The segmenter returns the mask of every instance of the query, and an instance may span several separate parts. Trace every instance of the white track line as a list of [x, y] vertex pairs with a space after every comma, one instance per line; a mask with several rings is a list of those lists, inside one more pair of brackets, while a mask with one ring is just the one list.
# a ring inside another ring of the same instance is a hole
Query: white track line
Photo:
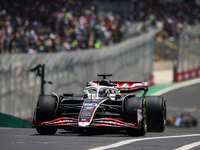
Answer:
[[179, 148], [173, 150], [188, 150], [195, 147], [200, 146], [200, 141], [198, 142], [193, 143], [186, 145], [185, 145]]
[[189, 86], [195, 84], [200, 83], [200, 78], [196, 79], [193, 80], [189, 81], [188, 81], [181, 83], [179, 83], [175, 85], [169, 87], [159, 91], [152, 94], [150, 95], [161, 95], [171, 91], [177, 89], [187, 86]]
[[[104, 150], [118, 147], [132, 143], [140, 141], [154, 140], [159, 139], [165, 139], [178, 138], [189, 137], [200, 136], [200, 134], [192, 134], [188, 135], [171, 136], [155, 137], [146, 138], [132, 139], [126, 140], [119, 142], [115, 143], [105, 146], [98, 147], [90, 149], [88, 150]], [[178, 150], [180, 150], [179, 148]]]

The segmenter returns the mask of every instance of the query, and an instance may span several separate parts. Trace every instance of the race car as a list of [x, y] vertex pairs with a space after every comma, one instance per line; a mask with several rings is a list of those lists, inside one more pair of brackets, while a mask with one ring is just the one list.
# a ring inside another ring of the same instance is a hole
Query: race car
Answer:
[[187, 112], [181, 112], [180, 114], [180, 112], [175, 116], [169, 116], [169, 117], [166, 121], [166, 126], [175, 127], [186, 127], [188, 128], [193, 127], [197, 127], [198, 123], [197, 117], [196, 119], [192, 114], [191, 114]]
[[[37, 132], [44, 135], [55, 134], [59, 128], [74, 129], [80, 131], [79, 129], [99, 128], [103, 128], [125, 130], [129, 136], [142, 136], [149, 132], [162, 132], [165, 130], [166, 118], [166, 102], [164, 97], [160, 96], [146, 96], [148, 89], [148, 82], [133, 82], [115, 81], [107, 80], [107, 77], [112, 75], [111, 74], [107, 74], [99, 74], [97, 75], [104, 78], [96, 81], [90, 81], [84, 89], [84, 94], [80, 94], [64, 93], [63, 95], [59, 95], [53, 92], [51, 95], [41, 95], [38, 100], [36, 109], [35, 110], [33, 118], [32, 127], [36, 128]], [[136, 96], [138, 92], [143, 92], [141, 96]]]

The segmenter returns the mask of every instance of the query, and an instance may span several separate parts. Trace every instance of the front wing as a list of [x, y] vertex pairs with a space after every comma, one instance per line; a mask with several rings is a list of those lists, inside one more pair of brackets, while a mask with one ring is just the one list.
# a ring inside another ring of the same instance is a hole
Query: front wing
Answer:
[[[86, 127], [109, 127], [126, 128], [135, 128], [135, 129], [139, 128], [141, 123], [140, 122], [133, 124], [135, 123], [129, 123], [119, 120], [121, 119], [107, 118], [100, 118], [96, 119], [93, 119], [93, 120], [89, 126]], [[78, 119], [73, 118], [69, 117], [60, 117], [62, 118], [57, 118], [51, 121], [46, 121], [36, 125], [34, 125], [34, 127], [43, 126], [54, 126], [59, 128], [66, 127], [75, 127], [73, 128], [79, 127], [83, 127], [78, 125]]]

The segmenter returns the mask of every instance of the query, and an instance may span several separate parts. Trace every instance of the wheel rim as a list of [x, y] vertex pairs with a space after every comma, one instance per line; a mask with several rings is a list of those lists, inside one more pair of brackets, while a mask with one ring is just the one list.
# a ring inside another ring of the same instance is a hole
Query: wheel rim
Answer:
[[166, 106], [165, 99], [163, 99], [163, 107], [162, 111], [163, 121], [163, 128], [165, 128], [166, 124]]
[[147, 132], [147, 123], [146, 114], [146, 110], [145, 99], [143, 102], [143, 125], [145, 135]]

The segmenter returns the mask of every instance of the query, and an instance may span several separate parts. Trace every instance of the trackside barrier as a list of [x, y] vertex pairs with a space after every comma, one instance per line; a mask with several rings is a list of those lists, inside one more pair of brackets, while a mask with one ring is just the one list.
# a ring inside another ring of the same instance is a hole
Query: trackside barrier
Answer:
[[31, 127], [32, 122], [31, 121], [19, 118], [9, 115], [0, 113], [0, 119], [1, 117], [0, 122], [0, 127], [6, 127], [21, 128], [31, 128], [32, 126]]
[[174, 69], [175, 69], [174, 80], [175, 82], [179, 82], [190, 79], [198, 77], [200, 77], [200, 49], [199, 51], [200, 43], [200, 26], [189, 26], [185, 28], [185, 29], [180, 35], [179, 43], [179, 47], [178, 62]]
[[180, 82], [186, 80], [192, 79], [198, 77], [200, 77], [200, 68], [196, 68], [198, 69], [193, 69], [188, 71], [180, 72], [176, 73], [175, 76], [175, 80], [176, 82]]
[[38, 54], [34, 55], [30, 54], [26, 54], [0, 55], [0, 112], [13, 115], [18, 117], [25, 118], [32, 116], [40, 91], [40, 79], [29, 69], [33, 68], [39, 64], [45, 64], [45, 80], [53, 82], [53, 85], [44, 84], [45, 94], [50, 94], [51, 92], [55, 92], [59, 94], [68, 93], [82, 93], [87, 81], [96, 80], [99, 73], [113, 73], [112, 80], [135, 81], [148, 81], [151, 85], [153, 82], [152, 70], [153, 66], [153, 52], [155, 37], [158, 31], [153, 31], [125, 41], [119, 44], [113, 45], [108, 47], [104, 47], [100, 49], [93, 49], [82, 51], [64, 53], [44, 54]]

